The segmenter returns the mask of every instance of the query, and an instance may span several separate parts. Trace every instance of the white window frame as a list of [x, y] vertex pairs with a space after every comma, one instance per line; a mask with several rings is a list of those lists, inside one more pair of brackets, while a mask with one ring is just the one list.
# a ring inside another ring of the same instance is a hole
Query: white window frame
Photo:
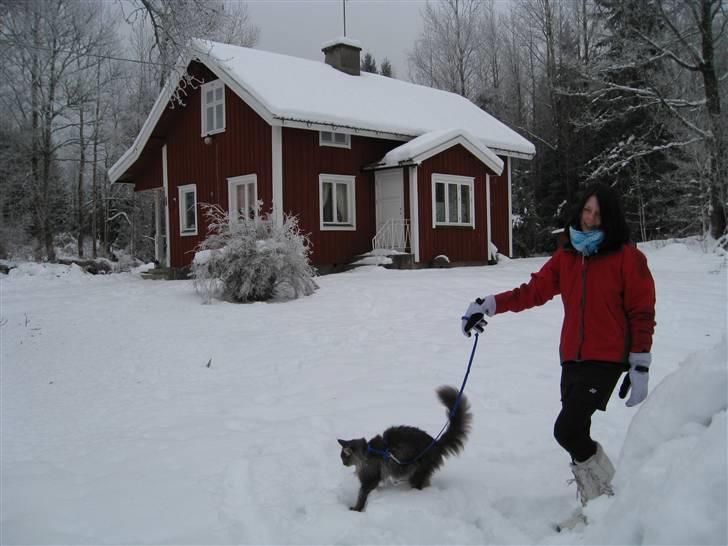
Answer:
[[[197, 209], [198, 207], [196, 184], [188, 184], [178, 187], [178, 199], [179, 221], [180, 236], [194, 236], [198, 234], [198, 229], [199, 221]], [[194, 196], [194, 202], [195, 224], [193, 229], [185, 225], [186, 217], [184, 206], [185, 201], [184, 196], [191, 192]]]
[[[351, 147], [351, 135], [347, 133], [332, 131], [319, 131], [319, 145], [322, 146], [334, 147], [350, 149]], [[336, 135], [343, 135], [344, 139], [344, 142], [336, 142]], [[327, 138], [323, 135], [330, 135], [330, 139]]]
[[[474, 177], [469, 177], [454, 175], [435, 173], [432, 176], [432, 220], [433, 228], [440, 227], [469, 227], [475, 229], [475, 216]], [[436, 184], [445, 184], [445, 189], [444, 193], [445, 201], [445, 222], [437, 221]], [[470, 222], [464, 222], [460, 221], [460, 217], [462, 209], [461, 204], [461, 187], [469, 186], [470, 204]], [[454, 222], [449, 217], [449, 196], [448, 185], [456, 185], [458, 189], [457, 191], [458, 205], [457, 204], [458, 217]]]
[[[319, 174], [319, 197], [320, 229], [323, 231], [356, 231], [356, 176], [328, 174]], [[346, 184], [347, 188], [347, 206], [350, 213], [350, 217], [348, 222], [324, 222], [324, 202], [323, 198], [324, 194], [323, 188], [326, 183], [333, 183], [332, 194], [333, 218], [336, 219], [336, 184]]]
[[[228, 178], [228, 209], [230, 221], [235, 224], [240, 221], [238, 215], [233, 213], [237, 211], [237, 206], [233, 210], [233, 204], [237, 205], [236, 193], [236, 189], [240, 186], [244, 186], [253, 185], [253, 190], [255, 198], [255, 203], [251, 204], [246, 202], [246, 206], [253, 208], [256, 219], [258, 215], [258, 210], [257, 203], [258, 199], [257, 176], [256, 174], [250, 174]], [[246, 198], [249, 194], [246, 188], [245, 194]]]
[[[225, 98], [225, 86], [222, 80], [219, 79], [206, 83], [201, 86], [201, 137], [224, 132], [226, 125]], [[212, 130], [207, 131], [207, 114], [208, 108], [212, 108], [214, 121]], [[218, 127], [218, 120], [215, 113], [219, 104], [222, 104], [222, 126]], [[222, 99], [215, 99], [216, 90], [222, 88]], [[207, 91], [211, 91], [213, 95], [213, 99], [211, 103], [207, 102]]]

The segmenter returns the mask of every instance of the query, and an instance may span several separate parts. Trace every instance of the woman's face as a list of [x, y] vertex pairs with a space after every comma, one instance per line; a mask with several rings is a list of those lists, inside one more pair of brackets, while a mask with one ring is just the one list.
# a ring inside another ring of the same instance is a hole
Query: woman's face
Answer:
[[600, 208], [596, 196], [592, 195], [587, 200], [582, 210], [580, 223], [581, 230], [585, 232], [597, 229], [601, 226]]

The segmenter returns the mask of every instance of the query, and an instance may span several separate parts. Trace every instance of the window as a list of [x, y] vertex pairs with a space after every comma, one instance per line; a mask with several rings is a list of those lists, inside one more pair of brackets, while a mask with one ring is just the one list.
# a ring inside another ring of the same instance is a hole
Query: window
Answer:
[[433, 222], [433, 227], [440, 226], [457, 226], [474, 227], [474, 201], [473, 196], [474, 178], [461, 176], [437, 174], [433, 174], [432, 178]]
[[319, 139], [320, 146], [328, 146], [346, 148], [351, 148], [351, 139], [349, 134], [338, 132], [320, 131], [320, 141]]
[[215, 80], [201, 86], [202, 97], [201, 101], [202, 111], [202, 136], [213, 134], [225, 131], [225, 88], [224, 83], [220, 80]]
[[349, 176], [321, 174], [319, 178], [320, 184], [320, 217], [322, 230], [356, 230], [355, 211], [355, 176]]
[[197, 209], [196, 186], [195, 184], [184, 185], [179, 187], [179, 206], [180, 228], [180, 233], [182, 236], [197, 235]]
[[254, 219], [258, 212], [257, 201], [257, 175], [251, 174], [232, 178], [228, 178], [228, 186], [229, 208], [230, 218], [232, 222], [237, 222], [246, 219]]

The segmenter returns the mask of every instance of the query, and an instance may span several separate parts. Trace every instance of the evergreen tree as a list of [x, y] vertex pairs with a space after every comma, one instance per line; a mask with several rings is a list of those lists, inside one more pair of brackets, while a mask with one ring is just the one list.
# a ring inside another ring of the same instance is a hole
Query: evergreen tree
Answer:
[[683, 216], [674, 214], [674, 207], [687, 188], [670, 174], [678, 168], [676, 161], [680, 159], [680, 150], [671, 150], [670, 144], [675, 138], [660, 112], [660, 103], [648, 94], [638, 90], [649, 90], [653, 82], [665, 77], [665, 67], [654, 49], [642, 41], [635, 38], [635, 30], [647, 36], [660, 34], [662, 25], [653, 0], [626, 2], [611, 0], [599, 0], [606, 32], [599, 46], [601, 54], [591, 71], [599, 77], [590, 77], [589, 100], [585, 105], [583, 123], [578, 130], [587, 144], [589, 160], [585, 164], [584, 183], [598, 181], [610, 184], [620, 189], [625, 201], [625, 211], [633, 228], [633, 236], [638, 239], [672, 234], [681, 229]]
[[391, 64], [389, 60], [385, 57], [380, 66], [380, 74], [387, 77], [393, 77], [393, 72]]
[[361, 72], [377, 73], [376, 61], [374, 57], [368, 52], [367, 52], [364, 57], [361, 61]]

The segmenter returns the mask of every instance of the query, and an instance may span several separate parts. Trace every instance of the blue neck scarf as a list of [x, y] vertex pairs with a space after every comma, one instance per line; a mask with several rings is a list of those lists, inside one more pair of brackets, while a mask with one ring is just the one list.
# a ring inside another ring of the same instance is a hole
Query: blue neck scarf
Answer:
[[570, 240], [575, 249], [584, 256], [589, 256], [597, 252], [599, 245], [604, 241], [604, 232], [601, 230], [593, 230], [585, 232], [577, 230], [573, 227], [569, 227]]

